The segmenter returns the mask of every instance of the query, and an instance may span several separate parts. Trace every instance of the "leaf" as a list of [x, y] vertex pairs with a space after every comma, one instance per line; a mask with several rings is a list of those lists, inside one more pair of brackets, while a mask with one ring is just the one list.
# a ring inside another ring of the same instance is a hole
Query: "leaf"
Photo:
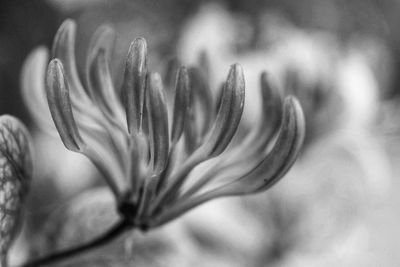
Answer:
[[22, 206], [29, 189], [30, 182], [32, 174], [31, 145], [30, 136], [24, 125], [17, 119], [8, 115], [4, 115], [0, 117], [0, 260], [1, 266], [5, 265], [7, 252], [18, 231], [18, 227], [21, 219]]

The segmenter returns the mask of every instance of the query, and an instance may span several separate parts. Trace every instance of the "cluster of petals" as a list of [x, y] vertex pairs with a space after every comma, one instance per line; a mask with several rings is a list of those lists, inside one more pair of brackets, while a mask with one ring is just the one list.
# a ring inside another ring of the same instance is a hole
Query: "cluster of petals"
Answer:
[[245, 83], [242, 68], [237, 63], [231, 66], [227, 77], [218, 94], [214, 95], [207, 82], [207, 71], [198, 67], [170, 66], [165, 81], [173, 80], [164, 84], [160, 75], [150, 70], [147, 65], [147, 44], [143, 38], [133, 39], [126, 57], [122, 87], [117, 91], [111, 75], [109, 62], [112, 55], [115, 33], [111, 27], [101, 26], [93, 36], [89, 47], [83, 77], [79, 76], [75, 55], [76, 23], [66, 19], [57, 32], [51, 53], [44, 48], [37, 49], [28, 59], [23, 73], [24, 95], [34, 116], [43, 124], [49, 123], [44, 114], [48, 110], [37, 108], [37, 103], [47, 98], [49, 110], [59, 135], [66, 149], [86, 155], [99, 170], [115, 196], [118, 210], [123, 218], [139, 229], [144, 230], [162, 225], [176, 218], [190, 209], [217, 197], [243, 195], [265, 191], [282, 178], [294, 163], [304, 139], [304, 120], [302, 110], [297, 100], [292, 96], [282, 97], [278, 89], [274, 87], [266, 73], [260, 74], [260, 86], [262, 98], [261, 116], [252, 128], [242, 128], [240, 123], [245, 101]]

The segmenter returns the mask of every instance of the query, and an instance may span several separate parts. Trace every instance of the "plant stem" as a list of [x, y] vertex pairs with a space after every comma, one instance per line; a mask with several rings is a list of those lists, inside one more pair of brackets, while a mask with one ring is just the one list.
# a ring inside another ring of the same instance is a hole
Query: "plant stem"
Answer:
[[112, 227], [106, 232], [92, 240], [87, 243], [58, 252], [53, 253], [55, 254], [46, 255], [41, 258], [35, 259], [19, 266], [20, 267], [36, 267], [49, 265], [83, 253], [90, 250], [100, 247], [104, 245], [118, 237], [125, 232], [133, 228], [133, 225], [129, 223], [125, 220], [121, 220]]

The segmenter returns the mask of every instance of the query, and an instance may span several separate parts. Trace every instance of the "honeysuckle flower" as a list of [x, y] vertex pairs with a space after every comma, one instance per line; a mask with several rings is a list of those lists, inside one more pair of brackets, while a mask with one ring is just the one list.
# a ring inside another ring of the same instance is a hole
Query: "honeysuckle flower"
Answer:
[[[194, 67], [188, 68], [181, 66], [176, 71], [176, 78], [173, 88], [164, 87], [160, 74], [149, 71], [147, 64], [147, 46], [144, 38], [137, 38], [131, 44], [127, 55], [122, 87], [122, 99], [117, 93], [109, 70], [109, 58], [112, 51], [115, 34], [111, 27], [103, 26], [94, 34], [88, 51], [83, 82], [79, 76], [75, 60], [75, 42], [76, 24], [70, 19], [62, 24], [55, 38], [47, 71], [45, 85], [49, 109], [55, 125], [63, 143], [67, 149], [86, 155], [102, 174], [115, 197], [120, 216], [132, 226], [144, 230], [165, 224], [191, 209], [205, 202], [218, 197], [250, 194], [265, 191], [283, 177], [295, 160], [304, 139], [304, 121], [301, 108], [296, 99], [290, 96], [282, 100], [278, 90], [270, 83], [266, 73], [261, 74], [262, 114], [259, 123], [252, 128], [238, 131], [245, 100], [245, 84], [242, 70], [239, 64], [232, 65], [219, 98], [214, 99], [201, 69]], [[45, 88], [38, 88], [42, 94]]]

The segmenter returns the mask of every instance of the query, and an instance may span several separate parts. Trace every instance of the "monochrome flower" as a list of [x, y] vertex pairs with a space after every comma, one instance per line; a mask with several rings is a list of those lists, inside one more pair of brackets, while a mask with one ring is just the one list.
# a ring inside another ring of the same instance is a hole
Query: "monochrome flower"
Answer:
[[[115, 197], [120, 215], [134, 227], [144, 230], [162, 225], [176, 218], [185, 212], [207, 201], [218, 197], [251, 194], [267, 190], [284, 176], [296, 159], [304, 138], [304, 120], [302, 110], [297, 100], [292, 95], [283, 99], [278, 91], [270, 81], [266, 72], [260, 75], [260, 84], [262, 99], [262, 115], [257, 124], [250, 128], [241, 127], [240, 123], [245, 100], [245, 83], [242, 68], [237, 64], [232, 65], [219, 94], [216, 98], [207, 84], [206, 70], [196, 67], [169, 67], [167, 72], [176, 77], [172, 87], [163, 85], [160, 74], [148, 70], [147, 61], [147, 44], [143, 38], [137, 38], [131, 43], [126, 59], [121, 91], [121, 97], [117, 92], [111, 74], [109, 64], [116, 33], [108, 26], [101, 26], [93, 37], [89, 47], [82, 81], [78, 73], [75, 56], [75, 44], [76, 24], [71, 20], [66, 20], [56, 34], [46, 75], [44, 86], [36, 86], [35, 92], [26, 92], [30, 95], [47, 95], [48, 104], [54, 123], [63, 143], [67, 149], [86, 155], [102, 174]], [[32, 73], [39, 70], [48, 55], [42, 47], [29, 61], [26, 73]]]

